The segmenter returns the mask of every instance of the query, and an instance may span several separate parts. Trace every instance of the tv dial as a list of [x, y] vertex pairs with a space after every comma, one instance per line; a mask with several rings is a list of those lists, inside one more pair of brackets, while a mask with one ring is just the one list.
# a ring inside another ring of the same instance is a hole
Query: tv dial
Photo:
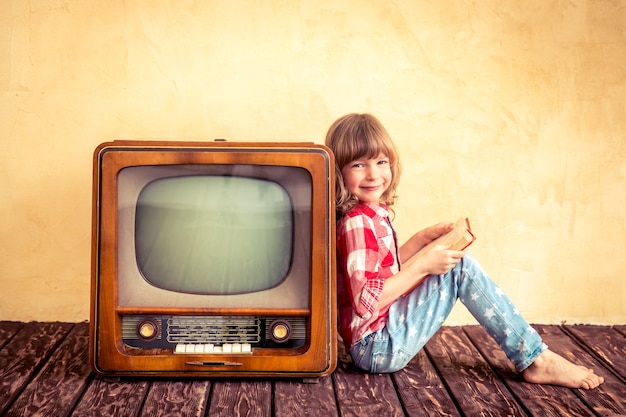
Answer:
[[143, 339], [148, 341], [153, 340], [158, 336], [159, 332], [159, 327], [157, 322], [154, 320], [145, 319], [147, 320], [140, 321], [137, 326], [137, 332], [139, 336]]
[[273, 341], [280, 343], [287, 341], [291, 335], [291, 327], [288, 321], [282, 320], [275, 320], [270, 326], [270, 335]]

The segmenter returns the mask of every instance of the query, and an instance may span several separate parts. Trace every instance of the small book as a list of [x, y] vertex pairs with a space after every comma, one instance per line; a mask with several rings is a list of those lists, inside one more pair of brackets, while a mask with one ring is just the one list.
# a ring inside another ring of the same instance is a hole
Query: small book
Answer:
[[453, 250], [463, 250], [473, 243], [476, 238], [472, 232], [468, 218], [460, 218], [455, 222], [452, 230], [446, 234], [432, 241], [427, 247], [437, 245], [445, 246]]

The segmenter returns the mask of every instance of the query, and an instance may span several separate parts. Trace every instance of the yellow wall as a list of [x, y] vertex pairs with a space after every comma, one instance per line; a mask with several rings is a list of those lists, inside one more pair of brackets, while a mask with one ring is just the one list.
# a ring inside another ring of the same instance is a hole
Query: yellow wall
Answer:
[[[412, 231], [442, 220], [470, 215], [479, 238], [471, 250], [531, 322], [626, 323], [626, 220], [626, 2], [602, 0], [572, 1], [429, 0], [189, 1], [2, 0], [0, 10], [0, 320], [85, 320], [89, 315], [91, 183], [91, 153], [99, 142], [121, 138], [267, 140], [304, 140], [321, 142], [331, 121], [348, 112], [372, 112], [380, 118], [398, 142], [404, 165], [396, 223], [402, 240]], [[460, 308], [455, 311], [448, 324], [474, 323]]]

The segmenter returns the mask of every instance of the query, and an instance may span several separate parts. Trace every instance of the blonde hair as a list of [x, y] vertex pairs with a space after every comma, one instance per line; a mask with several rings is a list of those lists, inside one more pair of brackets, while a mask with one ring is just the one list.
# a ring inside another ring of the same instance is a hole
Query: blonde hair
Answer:
[[349, 163], [360, 158], [376, 158], [381, 154], [385, 155], [389, 160], [392, 176], [391, 184], [381, 197], [381, 202], [391, 207], [397, 198], [396, 193], [401, 171], [399, 156], [394, 143], [387, 131], [379, 120], [372, 115], [352, 113], [337, 119], [328, 130], [325, 141], [326, 145], [333, 151], [335, 158], [336, 188], [336, 209], [339, 215], [343, 215], [357, 204], [358, 200], [346, 188], [342, 173], [342, 168]]

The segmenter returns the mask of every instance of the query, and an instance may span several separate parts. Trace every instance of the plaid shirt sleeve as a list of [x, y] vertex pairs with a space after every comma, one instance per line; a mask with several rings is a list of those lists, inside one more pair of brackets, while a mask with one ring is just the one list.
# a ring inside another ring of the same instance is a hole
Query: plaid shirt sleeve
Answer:
[[350, 218], [345, 222], [344, 232], [339, 238], [339, 244], [345, 256], [344, 260], [353, 299], [354, 312], [363, 319], [369, 319], [377, 308], [384, 286], [384, 279], [379, 275], [380, 263], [379, 244], [374, 224], [371, 218], [362, 215]]

